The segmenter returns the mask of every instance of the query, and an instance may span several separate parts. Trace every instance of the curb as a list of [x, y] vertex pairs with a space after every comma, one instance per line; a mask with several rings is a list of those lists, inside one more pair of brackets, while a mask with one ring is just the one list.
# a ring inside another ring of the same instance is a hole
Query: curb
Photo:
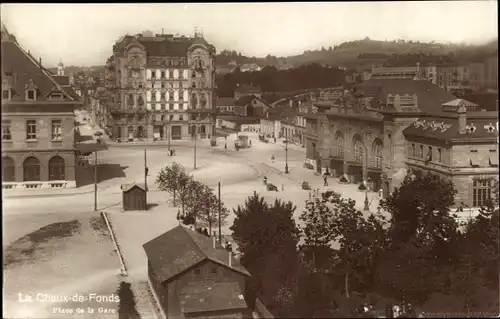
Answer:
[[88, 194], [94, 193], [93, 189], [90, 191], [75, 192], [65, 193], [53, 193], [45, 194], [41, 193], [25, 194], [9, 194], [4, 191], [3, 194], [3, 198], [8, 198], [12, 199], [21, 198], [38, 198], [55, 197], [70, 196]]
[[118, 244], [115, 237], [113, 230], [106, 213], [101, 211], [101, 215], [104, 219], [108, 228], [111, 238], [113, 242], [119, 258], [121, 265], [120, 274], [125, 277], [128, 276], [126, 267]]

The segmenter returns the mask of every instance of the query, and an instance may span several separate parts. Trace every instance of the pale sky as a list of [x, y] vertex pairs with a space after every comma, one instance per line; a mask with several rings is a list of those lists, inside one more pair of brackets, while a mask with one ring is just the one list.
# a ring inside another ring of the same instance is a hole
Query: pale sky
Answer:
[[15, 35], [20, 43], [36, 57], [41, 56], [46, 66], [55, 66], [61, 58], [65, 64], [82, 66], [103, 65], [112, 52], [112, 46], [119, 37], [127, 33], [134, 34], [147, 30], [160, 34], [163, 27], [165, 33], [192, 36], [196, 26], [204, 31], [205, 39], [216, 46], [218, 52], [225, 48], [240, 51], [245, 55], [262, 57], [268, 54], [283, 56], [298, 54], [308, 50], [331, 46], [349, 40], [358, 40], [367, 36], [377, 40], [391, 40], [399, 38], [423, 41], [480, 43], [498, 38], [497, 1], [479, 1], [370, 2], [294, 3], [258, 3], [134, 4], [1, 4], [1, 19], [9, 31]]

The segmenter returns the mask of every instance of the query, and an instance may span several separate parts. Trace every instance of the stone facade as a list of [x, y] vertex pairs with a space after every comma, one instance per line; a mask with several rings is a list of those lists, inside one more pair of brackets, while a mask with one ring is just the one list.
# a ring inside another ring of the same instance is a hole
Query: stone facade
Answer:
[[106, 87], [113, 95], [108, 107], [109, 116], [114, 137], [126, 141], [141, 139], [161, 140], [166, 139], [190, 139], [193, 133], [202, 138], [208, 138], [214, 134], [216, 109], [215, 104], [215, 48], [204, 40], [201, 34], [195, 34], [194, 38], [157, 35], [153, 38], [127, 36], [114, 45], [114, 54], [108, 61], [106, 67]]
[[[20, 113], [3, 112], [2, 117], [2, 126], [10, 126], [11, 140], [2, 139], [2, 185], [4, 189], [25, 188], [76, 187], [75, 174], [74, 122], [72, 105], [68, 105], [69, 111], [49, 113], [44, 112], [34, 113], [22, 113], [22, 108], [19, 108]], [[39, 178], [32, 179], [24, 175], [24, 167], [27, 158], [37, 158], [39, 165]], [[34, 121], [36, 134], [33, 138], [28, 139], [27, 131], [28, 121]], [[58, 160], [60, 166], [61, 158], [65, 169], [56, 174], [48, 174], [59, 168], [50, 167], [49, 162], [54, 164]], [[59, 128], [53, 135], [56, 124]], [[50, 160], [59, 157], [51, 162]]]

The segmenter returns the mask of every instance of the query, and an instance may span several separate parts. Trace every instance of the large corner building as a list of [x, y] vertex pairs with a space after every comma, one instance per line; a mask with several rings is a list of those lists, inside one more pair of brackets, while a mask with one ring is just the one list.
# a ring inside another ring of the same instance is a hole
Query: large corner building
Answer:
[[74, 109], [81, 106], [81, 102], [76, 99], [70, 87], [60, 83], [61, 77], [56, 79], [49, 71], [42, 66], [41, 60], [36, 59], [22, 48], [13, 35], [9, 34], [2, 24], [1, 37], [2, 101], [2, 186], [3, 190], [21, 189], [76, 187], [75, 174]]
[[159, 140], [175, 140], [191, 138], [195, 133], [198, 138], [209, 138], [215, 131], [215, 47], [206, 42], [201, 33], [195, 33], [195, 37], [190, 37], [144, 33], [136, 36], [126, 36], [118, 40], [113, 49], [113, 54], [106, 63], [105, 85], [111, 96], [106, 106], [108, 129], [114, 138], [121, 141], [133, 141], [138, 139]]

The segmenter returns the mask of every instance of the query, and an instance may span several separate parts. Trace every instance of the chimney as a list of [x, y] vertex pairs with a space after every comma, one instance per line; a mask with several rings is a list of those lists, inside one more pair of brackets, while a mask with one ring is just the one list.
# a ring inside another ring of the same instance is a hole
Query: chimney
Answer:
[[467, 133], [466, 122], [466, 108], [464, 105], [460, 105], [457, 110], [458, 116], [458, 124], [459, 134], [465, 134]]
[[216, 246], [216, 236], [213, 236], [213, 247], [215, 250]]
[[228, 254], [229, 256], [228, 260], [229, 262], [228, 264], [231, 268], [232, 264], [232, 251], [229, 251]]
[[40, 68], [42, 68], [42, 59], [40, 56], [39, 61]]

